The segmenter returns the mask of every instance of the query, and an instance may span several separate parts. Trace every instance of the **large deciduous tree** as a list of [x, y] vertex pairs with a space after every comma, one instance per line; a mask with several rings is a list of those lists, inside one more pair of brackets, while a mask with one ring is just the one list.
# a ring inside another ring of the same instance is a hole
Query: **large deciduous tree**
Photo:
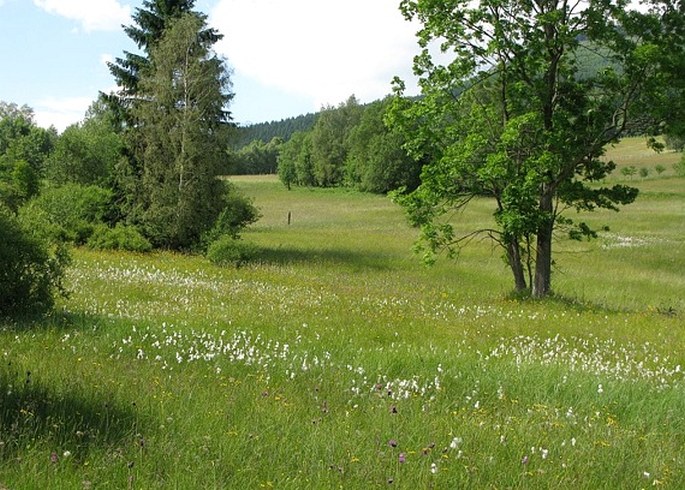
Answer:
[[358, 124], [351, 129], [348, 139], [348, 150], [345, 165], [346, 183], [362, 191], [381, 193], [385, 193], [401, 188], [412, 190], [417, 187], [422, 162], [413, 160], [402, 147], [404, 142], [402, 134], [396, 129], [388, 128], [384, 121], [386, 113], [392, 101], [391, 97], [383, 100], [370, 103], [364, 108]]
[[341, 104], [337, 108], [329, 107], [321, 111], [313, 128], [311, 136], [312, 146], [311, 160], [314, 176], [318, 185], [323, 187], [336, 186], [343, 183], [345, 161], [347, 156], [349, 135], [353, 127], [358, 123], [362, 110], [355, 96], [351, 96], [345, 103]]
[[187, 13], [175, 21], [167, 28], [163, 37], [151, 52], [151, 67], [140, 80], [139, 93], [145, 96], [136, 105], [134, 111], [137, 127], [133, 135], [137, 160], [143, 162], [142, 175], [137, 187], [135, 220], [141, 223], [147, 236], [158, 246], [173, 248], [186, 248], [194, 243], [213, 225], [223, 208], [226, 188], [217, 177], [220, 166], [225, 158], [223, 139], [223, 128], [226, 116], [225, 108], [232, 95], [228, 90], [230, 81], [225, 64], [210, 48], [201, 35], [206, 26], [202, 17]]
[[[429, 255], [443, 249], [454, 251], [476, 234], [487, 234], [502, 246], [517, 290], [531, 290], [536, 298], [551, 293], [552, 246], [554, 230], [564, 228], [575, 238], [595, 236], [595, 232], [583, 222], [573, 222], [566, 210], [616, 209], [635, 200], [638, 190], [621, 185], [607, 186], [602, 181], [616, 166], [602, 157], [607, 145], [618, 141], [632, 117], [655, 108], [656, 94], [683, 98], [682, 91], [662, 92], [670, 77], [668, 63], [683, 56], [682, 41], [664, 19], [683, 6], [673, 0], [649, 2], [649, 10], [630, 10], [627, 0], [590, 0], [581, 2], [562, 0], [402, 0], [401, 9], [407, 19], [416, 19], [423, 25], [417, 36], [424, 51], [414, 61], [424, 97], [414, 102], [398, 97], [392, 119], [408, 138], [405, 147], [415, 158], [429, 158], [418, 189], [401, 199], [415, 224], [420, 225]], [[491, 196], [495, 206], [495, 227], [458, 236], [449, 220], [453, 210], [465, 207], [475, 196]], [[600, 70], [579, 72], [579, 60], [589, 51], [605, 60]], [[396, 80], [397, 94], [403, 93], [403, 82]], [[440, 56], [431, 55], [439, 45]]]

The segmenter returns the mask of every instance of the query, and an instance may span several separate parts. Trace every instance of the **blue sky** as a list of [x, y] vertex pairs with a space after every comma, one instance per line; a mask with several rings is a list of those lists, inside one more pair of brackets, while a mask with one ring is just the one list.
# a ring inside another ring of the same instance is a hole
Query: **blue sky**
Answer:
[[[233, 73], [235, 100], [231, 107], [235, 120], [242, 124], [276, 120], [318, 110], [325, 105], [336, 105], [354, 93], [363, 103], [379, 98], [390, 92], [390, 82], [395, 74], [411, 80], [411, 60], [417, 50], [414, 34], [417, 28], [403, 19], [398, 10], [398, 0], [196, 0], [196, 8], [209, 16], [210, 23], [226, 36], [216, 47], [218, 52], [227, 58]], [[45, 126], [53, 125], [59, 130], [82, 119], [87, 108], [101, 90], [107, 92], [117, 88], [104, 62], [136, 48], [121, 30], [121, 24], [130, 24], [130, 15], [143, 0], [0, 0], [0, 100], [28, 105], [34, 109], [38, 124]]]

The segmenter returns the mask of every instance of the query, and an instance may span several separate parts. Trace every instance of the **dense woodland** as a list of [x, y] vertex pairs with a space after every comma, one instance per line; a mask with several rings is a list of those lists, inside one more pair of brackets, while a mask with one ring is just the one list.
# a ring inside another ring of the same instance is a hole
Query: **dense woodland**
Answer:
[[314, 125], [317, 119], [318, 113], [309, 113], [276, 121], [272, 121], [246, 125], [237, 127], [235, 134], [231, 136], [229, 143], [231, 147], [238, 150], [246, 146], [254, 141], [259, 141], [266, 143], [277, 138], [288, 141], [295, 132], [301, 132], [310, 130]]

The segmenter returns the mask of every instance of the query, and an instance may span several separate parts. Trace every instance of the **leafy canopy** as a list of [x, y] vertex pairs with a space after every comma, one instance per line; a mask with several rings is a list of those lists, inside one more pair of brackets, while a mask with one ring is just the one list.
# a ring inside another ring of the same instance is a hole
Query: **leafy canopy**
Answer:
[[[466, 241], [481, 233], [489, 236], [502, 246], [518, 291], [532, 287], [534, 296], [544, 296], [551, 291], [552, 240], [555, 229], [565, 228], [572, 238], [591, 237], [597, 233], [584, 223], [574, 223], [567, 210], [615, 209], [636, 199], [637, 190], [622, 185], [608, 186], [600, 184], [616, 165], [602, 158], [605, 146], [618, 141], [634, 115], [646, 111], [654, 112], [653, 94], [665, 87], [667, 32], [663, 18], [675, 6], [671, 1], [655, 3], [648, 12], [630, 10], [625, 0], [591, 0], [587, 2], [569, 2], [565, 0], [485, 0], [475, 3], [468, 0], [404, 0], [400, 7], [407, 19], [416, 19], [423, 25], [417, 36], [423, 51], [415, 60], [414, 71], [419, 75], [423, 98], [413, 102], [398, 97], [390, 121], [405, 134], [405, 148], [416, 158], [432, 162], [423, 169], [421, 186], [414, 192], [401, 198], [415, 224], [420, 226], [428, 259], [439, 250], [457, 251]], [[450, 211], [464, 207], [476, 196], [491, 196], [494, 204], [494, 227], [458, 236], [448, 218]], [[579, 60], [587, 50], [604, 58], [604, 67], [594, 72], [579, 73]], [[401, 96], [404, 89], [403, 81], [396, 79], [396, 92]]]

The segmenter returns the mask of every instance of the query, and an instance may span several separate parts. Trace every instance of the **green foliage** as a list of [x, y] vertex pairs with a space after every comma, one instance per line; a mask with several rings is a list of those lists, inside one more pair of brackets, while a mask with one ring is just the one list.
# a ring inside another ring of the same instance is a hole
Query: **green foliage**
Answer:
[[103, 224], [95, 226], [94, 230], [87, 242], [88, 247], [95, 250], [122, 250], [136, 252], [148, 252], [152, 250], [152, 245], [140, 232], [135, 226], [128, 226], [118, 222], [113, 229]]
[[632, 178], [634, 176], [638, 173], [638, 171], [636, 167], [632, 165], [631, 165], [621, 168], [620, 173], [624, 176]]
[[92, 233], [95, 226], [104, 222], [111, 205], [112, 191], [94, 185], [86, 186], [75, 184], [67, 184], [60, 187], [46, 189], [23, 208], [20, 213], [24, 222], [44, 227], [41, 223], [49, 223], [45, 233], [53, 238], [58, 237], [63, 240], [79, 244], [85, 243]]
[[[137, 8], [132, 16], [133, 24], [124, 27], [124, 31], [131, 40], [142, 50], [142, 54], [125, 52], [123, 58], [118, 58], [108, 66], [120, 89], [118, 93], [104, 97], [120, 121], [130, 126], [135, 119], [132, 109], [138, 99], [136, 96], [141, 89], [140, 85], [142, 77], [153, 70], [151, 55], [152, 51], [160, 41], [172, 23], [187, 14], [194, 16], [203, 22], [206, 20], [206, 15], [193, 11], [195, 0], [144, 0], [141, 7]], [[215, 29], [204, 27], [198, 34], [198, 41], [206, 46], [210, 46], [218, 41], [223, 37]]]
[[226, 158], [223, 139], [227, 114], [224, 109], [232, 96], [228, 91], [230, 83], [225, 63], [202, 40], [205, 24], [203, 18], [189, 13], [173, 23], [151, 53], [152, 67], [142, 78], [138, 89], [147, 96], [133, 111], [141, 126], [131, 136], [135, 139], [136, 159], [142, 166], [137, 175], [134, 168], [130, 174], [135, 181], [132, 211], [129, 221], [139, 224], [145, 235], [155, 246], [174, 249], [190, 248], [213, 225], [222, 210], [225, 188], [217, 177]]
[[346, 181], [358, 189], [364, 191], [378, 193], [385, 193], [400, 188], [407, 190], [414, 190], [418, 185], [421, 168], [421, 163], [409, 157], [403, 147], [405, 140], [399, 131], [386, 127], [384, 121], [391, 99], [387, 99], [364, 106], [362, 115], [358, 124], [352, 128], [348, 141], [348, 153], [345, 164]]
[[5, 156], [10, 162], [21, 161], [27, 162], [34, 171], [38, 174], [42, 173], [44, 161], [53, 149], [56, 132], [54, 128], [47, 130], [39, 127], [35, 124], [33, 110], [27, 106], [19, 107], [15, 104], [10, 104], [0, 101], [0, 156]]
[[344, 165], [347, 157], [348, 147], [348, 139], [353, 127], [358, 123], [361, 116], [362, 110], [355, 97], [351, 96], [348, 100], [337, 108], [329, 107], [321, 112], [312, 130], [311, 139], [312, 145], [311, 160], [313, 175], [317, 185], [324, 187], [336, 186], [343, 184], [344, 174]]
[[0, 292], [0, 317], [15, 317], [25, 315], [44, 314], [52, 308], [55, 294], [64, 292], [62, 281], [65, 269], [69, 262], [69, 258], [63, 247], [54, 247], [21, 225], [8, 208], [0, 203]]
[[336, 108], [328, 107], [321, 112], [312, 130], [307, 132], [297, 132], [281, 147], [278, 162], [278, 173], [282, 182], [289, 188], [293, 185], [304, 186], [345, 186], [376, 193], [384, 193], [397, 188], [414, 189], [418, 184], [418, 178], [423, 161], [410, 158], [403, 147], [406, 142], [401, 133], [386, 126], [385, 120], [391, 99], [376, 102], [362, 106], [352, 96], [347, 102]]
[[666, 169], [666, 167], [660, 164], [656, 164], [654, 168], [658, 175], [661, 175]]
[[231, 236], [223, 236], [211, 243], [207, 251], [207, 258], [213, 263], [220, 266], [230, 266], [239, 267], [252, 260], [256, 257], [258, 250], [254, 244]]
[[234, 186], [227, 184], [228, 191], [224, 199], [224, 206], [221, 212], [217, 218], [212, 228], [202, 235], [202, 241], [205, 249], [211, 243], [223, 236], [227, 236], [238, 240], [244, 228], [251, 224], [256, 222], [260, 217], [260, 213], [251, 200], [236, 190]]
[[278, 121], [273, 121], [248, 125], [237, 128], [235, 136], [230, 139], [234, 149], [239, 150], [256, 140], [266, 143], [276, 138], [287, 142], [295, 132], [307, 132], [311, 130], [315, 123], [319, 113], [310, 113], [302, 115], [288, 118]]
[[[445, 249], [455, 251], [478, 234], [490, 237], [504, 249], [518, 291], [532, 287], [533, 296], [542, 297], [551, 292], [552, 244], [555, 228], [562, 226], [574, 236], [593, 236], [593, 230], [585, 223], [574, 224], [566, 210], [617, 209], [618, 205], [633, 202], [638, 191], [624, 186], [602, 187], [595, 185], [615, 170], [614, 162], [602, 158], [606, 145], [616, 142], [628, 129], [632, 113], [659, 117], [652, 95], [663, 93], [669, 69], [663, 61], [675, 50], [664, 41], [669, 37], [662, 15], [671, 11], [674, 2], [655, 4], [649, 13], [631, 10], [621, 1], [570, 4], [554, 2], [531, 6], [526, 0], [496, 0], [477, 3], [461, 0], [444, 3], [403, 0], [400, 7], [407, 19], [420, 21], [423, 27], [418, 34], [423, 53], [415, 59], [414, 71], [419, 75], [423, 96], [414, 102], [399, 99], [390, 118], [406, 137], [405, 149], [418, 158], [430, 155], [430, 164], [423, 168], [421, 187], [402, 202], [420, 227], [429, 252]], [[478, 195], [493, 196], [495, 226], [457, 234], [448, 218], [453, 210], [461, 210]], [[588, 49], [606, 59], [603, 69], [579, 70], [579, 60]], [[434, 58], [427, 46], [439, 41], [444, 57]], [[404, 83], [397, 81], [397, 93], [403, 94]]]
[[664, 140], [666, 148], [676, 151], [683, 151], [685, 148], [685, 135], [666, 134], [664, 136]]
[[37, 127], [33, 120], [33, 110], [27, 106], [19, 107], [15, 104], [10, 104], [0, 101], [0, 201], [16, 212], [22, 204], [38, 193], [39, 187], [39, 180], [44, 166], [44, 162], [52, 150], [56, 134], [55, 129], [47, 130]]
[[279, 177], [286, 187], [290, 188], [291, 185], [312, 186], [316, 183], [312, 161], [312, 141], [311, 132], [297, 132], [292, 135], [291, 139], [282, 146], [278, 160], [278, 173]]
[[96, 113], [87, 118], [84, 122], [70, 126], [60, 135], [56, 142], [54, 151], [48, 160], [46, 166], [46, 177], [55, 184], [60, 185], [71, 182], [86, 185], [92, 184], [103, 186], [111, 183], [114, 169], [121, 156], [123, 148], [123, 137], [116, 132], [111, 120], [112, 116], [105, 112]]
[[20, 206], [33, 196], [37, 194], [39, 189], [39, 179], [36, 171], [26, 161], [11, 161], [7, 156], [0, 156], [0, 201], [14, 211], [18, 210]]
[[228, 173], [232, 175], [249, 175], [272, 174], [277, 173], [278, 159], [281, 148], [284, 142], [282, 138], [276, 137], [266, 143], [260, 140], [254, 140], [248, 145], [235, 152], [229, 150], [232, 162]]

